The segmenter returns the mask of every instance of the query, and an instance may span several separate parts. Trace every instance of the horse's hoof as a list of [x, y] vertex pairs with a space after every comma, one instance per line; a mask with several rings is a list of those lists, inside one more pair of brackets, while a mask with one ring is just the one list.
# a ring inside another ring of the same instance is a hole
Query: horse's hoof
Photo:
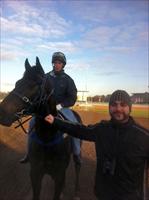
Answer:
[[61, 192], [60, 199], [61, 200], [64, 198], [64, 194], [62, 193]]
[[78, 196], [76, 196], [72, 199], [75, 200], [80, 200], [80, 197]]

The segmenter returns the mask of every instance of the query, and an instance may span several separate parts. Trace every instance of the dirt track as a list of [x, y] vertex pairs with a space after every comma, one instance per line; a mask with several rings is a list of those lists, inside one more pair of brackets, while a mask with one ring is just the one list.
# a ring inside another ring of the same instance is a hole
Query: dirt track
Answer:
[[[31, 200], [32, 194], [31, 186], [29, 176], [29, 164], [24, 165], [19, 163], [19, 160], [24, 154], [26, 146], [26, 136], [21, 129], [14, 129], [14, 127], [7, 128], [3, 126], [0, 126], [0, 142], [1, 140], [0, 149], [0, 200]], [[95, 159], [95, 152], [93, 143], [83, 142], [82, 152], [83, 162], [80, 177], [80, 184], [81, 188], [80, 195], [81, 200], [95, 200], [93, 193], [94, 178], [96, 162]], [[66, 186], [64, 200], [72, 200], [73, 195], [74, 183], [73, 185], [74, 177], [74, 173], [73, 162], [71, 161], [70, 165], [67, 171]], [[43, 186], [41, 194], [41, 200], [52, 200], [53, 190], [54, 185], [50, 177], [45, 175], [43, 182], [42, 186]], [[86, 112], [80, 112], [82, 118], [84, 123], [88, 124], [89, 123], [94, 123], [100, 120], [100, 117], [94, 113], [89, 115], [86, 120]], [[138, 119], [146, 128], [149, 128], [146, 119]]]

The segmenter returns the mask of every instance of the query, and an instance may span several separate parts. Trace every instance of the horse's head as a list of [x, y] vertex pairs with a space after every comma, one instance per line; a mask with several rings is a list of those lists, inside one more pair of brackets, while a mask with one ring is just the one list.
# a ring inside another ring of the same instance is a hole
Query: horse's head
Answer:
[[49, 97], [52, 93], [52, 88], [50, 83], [47, 79], [43, 69], [37, 56], [36, 58], [36, 65], [32, 66], [29, 64], [28, 59], [26, 59], [25, 64], [25, 70], [24, 74], [22, 78], [16, 82], [15, 87], [3, 101], [1, 102], [0, 107], [0, 124], [7, 126], [9, 126], [21, 116], [25, 114], [29, 115], [38, 112], [38, 108], [39, 110], [43, 102], [47, 101]]

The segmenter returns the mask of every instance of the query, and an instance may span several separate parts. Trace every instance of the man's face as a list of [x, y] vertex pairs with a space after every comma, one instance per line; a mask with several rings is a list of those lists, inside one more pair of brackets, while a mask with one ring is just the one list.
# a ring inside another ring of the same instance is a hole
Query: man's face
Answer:
[[54, 62], [54, 70], [58, 72], [59, 71], [61, 71], [63, 67], [63, 63], [62, 62], [57, 60], [57, 61]]
[[125, 103], [121, 101], [116, 101], [110, 105], [109, 106], [109, 111], [112, 118], [113, 119], [119, 123], [124, 123], [128, 121], [130, 113], [130, 109], [128, 105]]

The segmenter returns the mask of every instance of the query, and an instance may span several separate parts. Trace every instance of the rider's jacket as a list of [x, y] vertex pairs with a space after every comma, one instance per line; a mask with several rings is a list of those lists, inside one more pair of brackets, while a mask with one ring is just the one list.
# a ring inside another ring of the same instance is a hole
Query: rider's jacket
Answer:
[[55, 118], [53, 125], [65, 132], [73, 136], [86, 140], [95, 142], [96, 151], [97, 159], [97, 164], [95, 182], [95, 193], [98, 199], [105, 200], [143, 200], [143, 181], [145, 162], [147, 160], [149, 160], [149, 132], [145, 129], [139, 125], [130, 117], [128, 122], [124, 124], [117, 124], [112, 120], [106, 121], [102, 121], [94, 125], [86, 126], [80, 124], [76, 124], [69, 122], [63, 121], [59, 119]]
[[47, 76], [50, 80], [54, 89], [54, 99], [56, 100], [56, 104], [60, 104], [64, 107], [70, 107], [74, 105], [76, 101], [77, 97], [77, 89], [75, 84], [72, 78], [63, 71], [65, 70], [63, 70], [59, 72], [61, 73], [56, 73], [53, 71], [50, 72], [46, 74]]

